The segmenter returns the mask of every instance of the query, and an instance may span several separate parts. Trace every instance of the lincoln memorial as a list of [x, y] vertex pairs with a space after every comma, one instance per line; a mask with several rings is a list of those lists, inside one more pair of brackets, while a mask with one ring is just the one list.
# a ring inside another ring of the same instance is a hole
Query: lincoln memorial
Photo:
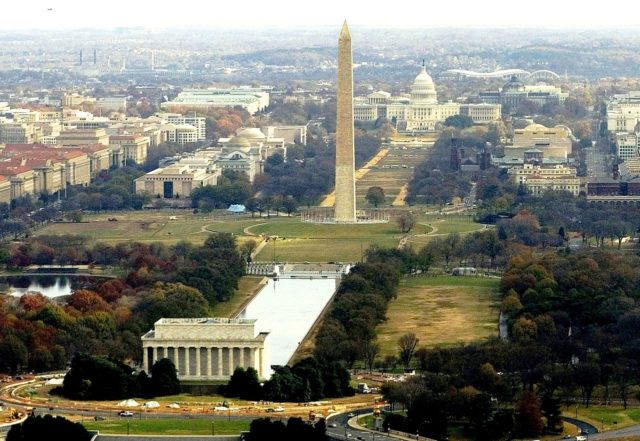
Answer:
[[148, 374], [155, 362], [163, 358], [168, 358], [174, 363], [180, 380], [228, 380], [237, 367], [247, 368], [252, 366], [258, 373], [258, 377], [263, 379], [269, 376], [270, 370], [269, 332], [256, 332], [256, 319], [202, 318], [162, 318], [154, 323], [154, 328], [142, 336], [143, 354], [143, 368]]

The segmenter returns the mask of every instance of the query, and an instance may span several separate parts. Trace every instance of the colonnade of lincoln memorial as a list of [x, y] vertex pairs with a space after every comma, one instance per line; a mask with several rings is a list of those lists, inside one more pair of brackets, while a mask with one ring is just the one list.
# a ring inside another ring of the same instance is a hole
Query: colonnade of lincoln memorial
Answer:
[[165, 357], [172, 361], [178, 372], [178, 378], [182, 380], [228, 380], [237, 367], [257, 369], [259, 379], [267, 377], [270, 369], [270, 357], [268, 341], [268, 333], [256, 333], [254, 319], [200, 318], [186, 319], [162, 318], [154, 324], [154, 328], [142, 337], [144, 370], [149, 374], [154, 363]]

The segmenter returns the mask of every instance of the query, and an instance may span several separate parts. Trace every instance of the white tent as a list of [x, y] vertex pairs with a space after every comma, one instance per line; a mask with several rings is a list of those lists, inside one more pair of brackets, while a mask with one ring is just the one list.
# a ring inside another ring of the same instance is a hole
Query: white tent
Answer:
[[129, 400], [124, 400], [118, 403], [117, 404], [118, 407], [138, 407], [140, 404], [134, 400], [132, 399], [127, 399]]
[[143, 404], [143, 407], [148, 408], [156, 408], [160, 407], [160, 404], [156, 401], [150, 401]]

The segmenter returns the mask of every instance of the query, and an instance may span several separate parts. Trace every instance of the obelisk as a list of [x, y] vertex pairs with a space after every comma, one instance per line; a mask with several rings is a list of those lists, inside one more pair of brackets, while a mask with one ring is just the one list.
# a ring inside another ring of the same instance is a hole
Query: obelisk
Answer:
[[348, 223], [356, 221], [355, 176], [354, 147], [353, 87], [351, 35], [345, 20], [338, 41], [337, 95], [336, 147], [335, 195], [334, 218], [336, 222]]

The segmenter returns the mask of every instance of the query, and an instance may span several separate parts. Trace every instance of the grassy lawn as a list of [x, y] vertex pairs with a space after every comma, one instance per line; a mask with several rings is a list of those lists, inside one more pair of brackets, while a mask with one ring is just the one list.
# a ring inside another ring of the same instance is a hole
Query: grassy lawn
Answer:
[[497, 335], [497, 328], [499, 301], [497, 294], [499, 279], [468, 277], [441, 276], [437, 277], [411, 278], [402, 280], [397, 299], [391, 301], [387, 314], [388, 320], [378, 327], [378, 340], [381, 346], [381, 356], [390, 355], [397, 355], [397, 341], [404, 333], [413, 332], [419, 339], [419, 346], [433, 347], [437, 345], [448, 346], [478, 340]]
[[[207, 214], [194, 214], [187, 210], [175, 211], [162, 211], [137, 211], [113, 212], [85, 215], [82, 223], [57, 223], [51, 224], [38, 231], [36, 235], [52, 235], [74, 234], [86, 236], [94, 240], [113, 244], [127, 241], [175, 243], [184, 240], [195, 243], [201, 243], [211, 234], [215, 232], [227, 232], [242, 236], [244, 228], [262, 222], [257, 218], [253, 219], [249, 216], [237, 217]], [[175, 216], [177, 220], [169, 220], [169, 216]], [[118, 221], [107, 221], [113, 217]]]
[[123, 419], [85, 422], [83, 423], [86, 428], [90, 430], [97, 430], [103, 433], [118, 434], [145, 435], [155, 434], [168, 435], [211, 435], [213, 422], [215, 434], [220, 435], [239, 434], [240, 432], [248, 430], [251, 419], [232, 419], [230, 422], [225, 419], [154, 419], [140, 420], [132, 418], [128, 420]]
[[[578, 418], [586, 421], [598, 428], [600, 430], [612, 430], [627, 427], [636, 424], [640, 424], [640, 408], [637, 407], [625, 409], [623, 407], [613, 406], [606, 407], [602, 406], [592, 406], [588, 408], [578, 406]], [[567, 410], [563, 405], [563, 415], [570, 417], [575, 417], [575, 407], [571, 407]]]
[[242, 308], [257, 292], [262, 286], [263, 277], [245, 276], [240, 279], [238, 288], [233, 296], [229, 301], [216, 304], [213, 309], [214, 316], [219, 317], [235, 317], [240, 312]]
[[[212, 214], [194, 214], [189, 211], [163, 211], [140, 211], [114, 212], [86, 215], [82, 223], [54, 223], [37, 231], [35, 235], [49, 235], [76, 234], [85, 236], [97, 241], [113, 244], [130, 241], [174, 243], [184, 240], [200, 245], [210, 234], [217, 232], [234, 233], [240, 244], [248, 240], [260, 240], [254, 235], [265, 234], [280, 236], [275, 244], [275, 259], [279, 261], [298, 262], [360, 261], [363, 251], [372, 245], [396, 247], [402, 237], [395, 219], [383, 224], [335, 225], [325, 224], [313, 224], [301, 222], [299, 217], [252, 217], [248, 215], [237, 217], [223, 215], [219, 212]], [[467, 217], [455, 215], [448, 216], [418, 215], [417, 222], [408, 237], [408, 243], [418, 248], [422, 246], [434, 237], [454, 231], [463, 233], [484, 228]], [[266, 245], [257, 257], [256, 261], [272, 261], [274, 257], [274, 243]], [[414, 207], [414, 213], [424, 212], [425, 207]], [[169, 220], [169, 216], [175, 216], [177, 220]], [[118, 221], [107, 221], [115, 217]]]

